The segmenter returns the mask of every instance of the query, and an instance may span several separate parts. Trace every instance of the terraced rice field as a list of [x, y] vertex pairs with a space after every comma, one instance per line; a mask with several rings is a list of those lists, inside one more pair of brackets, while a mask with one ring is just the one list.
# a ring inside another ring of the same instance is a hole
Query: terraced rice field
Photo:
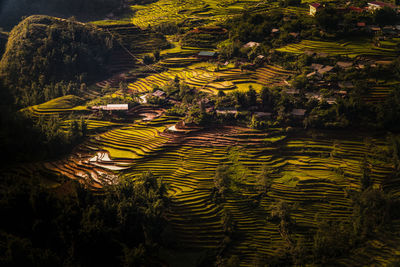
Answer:
[[207, 20], [210, 22], [216, 22], [225, 20], [229, 17], [238, 13], [250, 5], [256, 5], [259, 1], [254, 0], [240, 1], [233, 1], [225, 0], [221, 1], [209, 0], [187, 0], [181, 1], [161, 0], [148, 5], [136, 5], [131, 7], [135, 12], [132, 22], [139, 27], [144, 28], [148, 26], [152, 26], [167, 22], [173, 21], [177, 23], [187, 20], [197, 21], [198, 20]]
[[[349, 189], [359, 190], [361, 173], [360, 164], [365, 155], [373, 156], [373, 150], [367, 147], [362, 136], [355, 137], [346, 135], [334, 138], [328, 133], [324, 136], [312, 138], [305, 133], [292, 137], [274, 138], [282, 135], [279, 129], [272, 129], [267, 133], [239, 127], [225, 127], [209, 130], [199, 130], [183, 134], [165, 130], [177, 122], [180, 118], [163, 116], [150, 122], [122, 126], [93, 136], [66, 159], [42, 164], [41, 169], [63, 174], [72, 179], [76, 179], [95, 189], [100, 188], [102, 184], [116, 182], [117, 175], [122, 173], [134, 179], [138, 174], [149, 171], [162, 178], [168, 186], [168, 191], [172, 199], [172, 206], [168, 217], [173, 227], [178, 243], [184, 248], [200, 250], [218, 249], [223, 242], [224, 236], [221, 217], [223, 208], [231, 213], [236, 226], [236, 238], [228, 253], [239, 255], [242, 266], [251, 266], [258, 254], [272, 255], [285, 244], [286, 240], [280, 235], [278, 223], [267, 220], [273, 204], [279, 200], [295, 205], [291, 217], [295, 222], [298, 230], [294, 233], [295, 238], [310, 236], [316, 225], [316, 214], [322, 219], [346, 219], [351, 213], [351, 202], [345, 191]], [[223, 201], [219, 204], [213, 199], [214, 177], [216, 168], [222, 164], [234, 166], [234, 182]], [[258, 201], [254, 200], [258, 193], [256, 178], [264, 164], [276, 171], [272, 176], [273, 182], [266, 196]], [[370, 161], [372, 179], [376, 185], [387, 186], [384, 178], [392, 171], [391, 166], [377, 160]], [[375, 255], [396, 249], [396, 243], [384, 243], [381, 249], [375, 245]], [[372, 139], [371, 143], [377, 146], [385, 146], [385, 140]], [[400, 192], [400, 183], [390, 186]], [[383, 259], [377, 256], [374, 260], [379, 263], [383, 263]], [[276, 143], [267, 141], [276, 138]], [[369, 262], [367, 257], [363, 262]]]
[[41, 116], [46, 117], [56, 115], [70, 114], [71, 112], [80, 113], [87, 111], [87, 107], [78, 105], [84, 101], [82, 98], [72, 95], [67, 95], [62, 97], [56, 98], [50, 101], [46, 102], [42, 104], [31, 106], [20, 111], [25, 112], [31, 116], [36, 118]]
[[350, 57], [365, 56], [377, 56], [392, 57], [396, 56], [396, 52], [394, 48], [389, 48], [377, 47], [372, 44], [370, 40], [358, 40], [350, 41], [334, 42], [320, 41], [304, 40], [299, 43], [291, 44], [275, 50], [282, 52], [301, 54], [307, 51], [318, 53], [325, 53], [333, 56], [338, 55], [345, 55]]
[[217, 71], [211, 71], [204, 68], [196, 68], [192, 69], [188, 68], [182, 69], [171, 69], [165, 72], [152, 75], [145, 78], [141, 78], [134, 82], [129, 84], [128, 88], [135, 92], [147, 92], [152, 90], [156, 86], [162, 87], [171, 82], [176, 76], [190, 86], [197, 89], [216, 94], [219, 90], [228, 91], [232, 91], [237, 89], [242, 84], [249, 85], [253, 83], [261, 86], [282, 85], [284, 80], [292, 73], [276, 66], [267, 66], [253, 71], [242, 71], [236, 68], [228, 68]]

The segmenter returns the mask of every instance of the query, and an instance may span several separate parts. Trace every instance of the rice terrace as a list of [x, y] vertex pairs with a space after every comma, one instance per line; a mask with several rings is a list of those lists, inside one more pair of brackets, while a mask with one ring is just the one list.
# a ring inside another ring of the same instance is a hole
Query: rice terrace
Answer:
[[324, 0], [320, 2], [293, 0], [198, 0], [32, 0], [29, 4], [22, 0], [0, 1], [0, 147], [5, 157], [0, 167], [0, 208], [3, 220], [0, 224], [0, 265], [9, 266], [399, 266], [400, 260], [400, 2]]

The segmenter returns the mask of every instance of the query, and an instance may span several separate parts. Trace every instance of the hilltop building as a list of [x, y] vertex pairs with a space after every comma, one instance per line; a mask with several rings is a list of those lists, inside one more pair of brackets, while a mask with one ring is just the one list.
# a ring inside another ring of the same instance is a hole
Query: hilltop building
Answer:
[[212, 59], [216, 58], [217, 54], [217, 52], [209, 51], [200, 51], [197, 56], [198, 58], [205, 59]]
[[251, 41], [249, 42], [244, 45], [243, 44], [243, 48], [251, 48], [260, 46], [260, 43]]
[[97, 106], [93, 106], [92, 109], [95, 110], [113, 111], [128, 111], [129, 107], [128, 104], [106, 104], [108, 105]]
[[316, 15], [318, 11], [322, 9], [324, 7], [321, 4], [317, 3], [313, 3], [309, 5], [310, 8], [309, 15], [314, 16]]
[[397, 8], [396, 5], [389, 3], [382, 2], [378, 1], [374, 1], [372, 2], [368, 2], [368, 10], [372, 11], [384, 8], [384, 7], [388, 7], [392, 9], [396, 9]]

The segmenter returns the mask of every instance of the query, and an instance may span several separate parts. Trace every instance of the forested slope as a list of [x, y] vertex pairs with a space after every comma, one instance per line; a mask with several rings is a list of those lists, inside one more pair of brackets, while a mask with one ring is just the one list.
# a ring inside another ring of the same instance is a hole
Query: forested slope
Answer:
[[63, 95], [74, 92], [84, 83], [94, 79], [105, 72], [105, 66], [113, 46], [112, 36], [106, 32], [94, 26], [88, 25], [71, 20], [66, 20], [45, 16], [36, 15], [25, 19], [11, 31], [6, 49], [0, 64], [0, 72], [5, 78], [5, 85], [11, 89], [17, 104], [24, 106], [35, 104]]

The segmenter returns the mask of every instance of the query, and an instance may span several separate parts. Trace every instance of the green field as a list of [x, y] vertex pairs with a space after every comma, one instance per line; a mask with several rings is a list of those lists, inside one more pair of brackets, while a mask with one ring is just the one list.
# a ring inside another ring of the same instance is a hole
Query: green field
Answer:
[[[344, 220], [352, 213], [351, 201], [345, 192], [350, 189], [360, 190], [360, 163], [366, 154], [373, 159], [374, 151], [364, 143], [365, 136], [355, 136], [344, 134], [335, 137], [330, 132], [313, 138], [306, 133], [301, 133], [281, 139], [281, 129], [272, 129], [266, 132], [237, 127], [228, 127], [191, 133], [184, 137], [164, 130], [178, 121], [176, 117], [163, 117], [150, 122], [116, 128], [92, 137], [78, 148], [78, 152], [62, 160], [40, 164], [37, 168], [59, 173], [80, 181], [93, 189], [101, 188], [102, 184], [122, 173], [133, 178], [142, 172], [151, 171], [167, 183], [172, 201], [172, 205], [169, 216], [180, 247], [199, 251], [219, 248], [224, 237], [221, 219], [222, 209], [229, 210], [236, 224], [236, 232], [239, 237], [234, 242], [229, 250], [230, 254], [238, 255], [243, 266], [251, 266], [258, 254], [272, 255], [287, 242], [280, 235], [278, 225], [266, 219], [274, 203], [280, 200], [293, 204], [296, 209], [292, 211], [291, 217], [296, 223], [295, 238], [309, 238], [314, 232], [317, 222], [314, 218]], [[213, 199], [213, 179], [216, 168], [222, 164], [226, 164], [235, 168], [234, 183], [226, 194], [224, 202], [217, 204]], [[375, 246], [373, 256], [360, 259], [350, 258], [342, 261], [350, 264], [359, 260], [367, 266], [372, 261], [383, 265], [387, 259], [377, 255], [386, 255], [397, 249], [399, 244], [393, 236], [390, 241], [378, 246], [380, 239], [371, 242], [368, 246]], [[254, 204], [254, 199], [258, 194], [256, 179], [263, 165], [275, 170], [271, 187], [258, 204]], [[385, 186], [385, 178], [392, 170], [392, 166], [378, 160], [370, 161], [371, 167], [371, 176], [375, 186]], [[108, 155], [106, 161], [93, 162], [89, 159], [100, 152]], [[387, 142], [383, 139], [371, 139], [372, 146], [383, 147]], [[399, 188], [392, 188], [392, 192], [400, 196]], [[340, 175], [336, 170], [341, 169]]]
[[[325, 53], [332, 56], [336, 56], [339, 55], [351, 57], [364, 56], [376, 56], [393, 57], [397, 55], [396, 49], [390, 48], [377, 47], [372, 44], [370, 40], [361, 39], [359, 40], [348, 40], [336, 42], [318, 41], [308, 40], [304, 40], [299, 43], [294, 44], [290, 44], [276, 50], [280, 52], [293, 53], [298, 54], [302, 54], [308, 51], [319, 53]], [[392, 43], [398, 43], [398, 40], [393, 40]]]
[[[93, 22], [118, 40], [117, 47], [111, 56], [110, 72], [114, 75], [96, 83], [93, 90], [78, 96], [67, 95], [21, 110], [37, 121], [55, 117], [60, 120], [60, 130], [67, 132], [77, 117], [85, 122], [89, 131], [85, 139], [66, 156], [55, 160], [24, 165], [20, 171], [28, 176], [38, 170], [64, 176], [76, 181], [99, 193], [105, 185], [117, 183], [122, 176], [135, 179], [142, 173], [151, 172], [166, 183], [171, 201], [168, 217], [179, 252], [204, 253], [221, 250], [227, 240], [223, 220], [224, 214], [229, 213], [235, 226], [235, 236], [223, 252], [227, 256], [238, 255], [241, 266], [256, 266], [257, 258], [280, 254], [284, 248], [292, 245], [281, 231], [280, 224], [270, 218], [277, 203], [284, 202], [292, 207], [290, 218], [295, 225], [291, 238], [294, 243], [302, 239], [308, 249], [313, 247], [313, 237], [321, 220], [346, 221], [353, 213], [353, 204], [350, 193], [362, 191], [363, 170], [361, 166], [366, 160], [374, 188], [383, 188], [396, 199], [400, 198], [400, 183], [396, 180], [387, 181], [394, 170], [393, 164], [376, 155], [381, 151], [387, 152], [389, 141], [382, 135], [378, 138], [371, 133], [361, 131], [356, 133], [345, 130], [308, 132], [301, 127], [282, 129], [269, 123], [263, 131], [248, 128], [243, 121], [240, 126], [190, 127], [186, 130], [176, 130], [184, 118], [165, 112], [170, 106], [155, 107], [149, 104], [139, 106], [149, 110], [160, 109], [160, 115], [151, 121], [137, 120], [139, 113], [122, 122], [110, 112], [104, 121], [88, 108], [97, 103], [117, 100], [133, 102], [135, 98], [158, 88], [164, 89], [178, 80], [192, 88], [205, 93], [213, 100], [219, 92], [248, 91], [250, 86], [260, 93], [263, 87], [286, 87], [298, 73], [281, 67], [286, 63], [263, 63], [248, 71], [235, 60], [225, 63], [197, 58], [196, 54], [202, 50], [216, 51], [216, 45], [207, 45], [207, 38], [197, 47], [190, 43], [186, 46], [173, 35], [165, 36], [155, 33], [151, 27], [166, 23], [196, 23], [206, 26], [215, 25], [241, 13], [246, 9], [262, 12], [280, 9], [279, 4], [252, 0], [200, 0], [160, 0], [150, 4], [130, 6], [134, 14], [130, 19], [97, 21]], [[274, 50], [279, 52], [300, 55], [306, 52], [323, 53], [329, 56], [366, 57], [382, 57], [390, 60], [397, 56], [398, 39], [385, 40], [379, 48], [366, 39], [336, 41], [303, 40]], [[393, 261], [400, 250], [400, 221], [393, 221], [393, 234], [384, 230], [381, 235], [372, 236], [364, 247], [351, 252], [347, 257], [334, 259], [329, 266], [384, 266]], [[377, 103], [386, 99], [398, 81], [375, 81], [364, 98], [367, 103]], [[215, 175], [220, 166], [226, 166], [230, 171], [230, 183], [223, 198], [216, 197]], [[261, 193], [257, 180], [264, 168], [270, 170], [268, 189]], [[284, 16], [307, 14], [307, 6], [282, 8]], [[160, 57], [154, 63], [144, 64], [144, 56], [153, 56], [156, 51]], [[127, 88], [122, 90], [121, 77], [127, 77]]]

